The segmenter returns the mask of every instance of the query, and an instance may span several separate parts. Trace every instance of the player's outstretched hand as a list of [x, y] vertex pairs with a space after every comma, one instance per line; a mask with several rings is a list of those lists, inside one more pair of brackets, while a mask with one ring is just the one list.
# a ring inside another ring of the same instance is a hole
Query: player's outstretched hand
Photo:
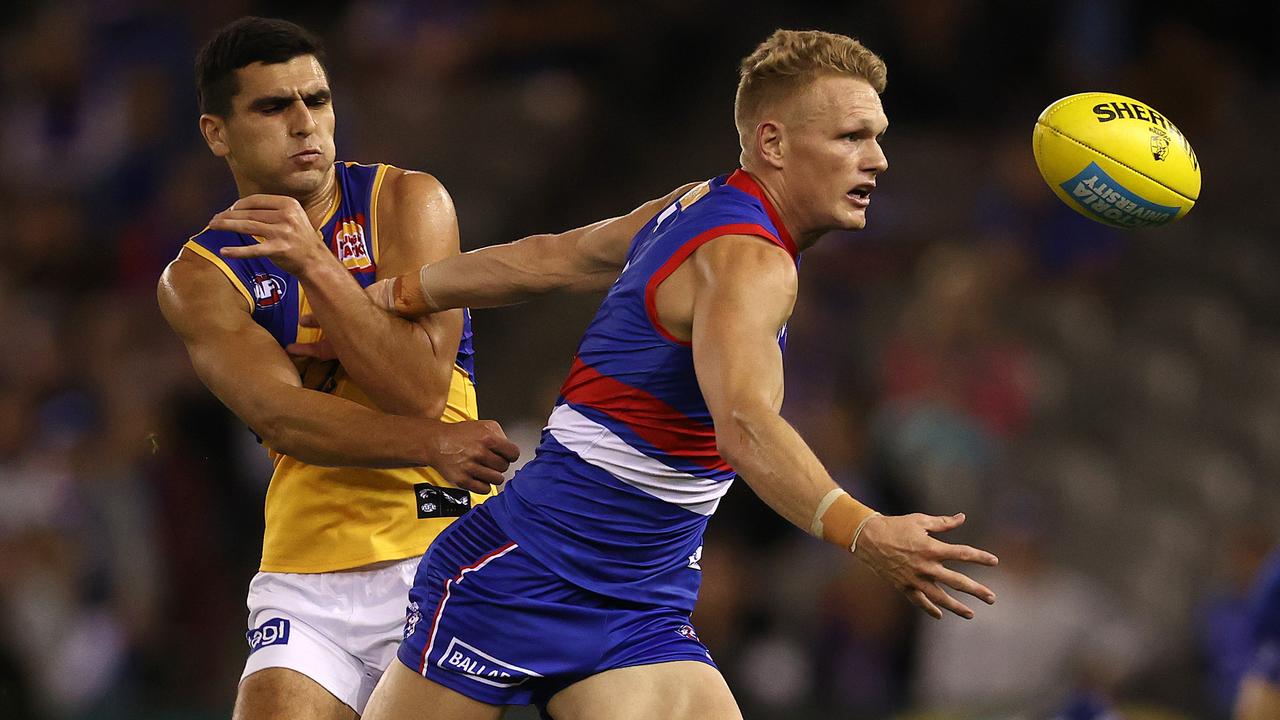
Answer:
[[431, 460], [429, 464], [439, 472], [446, 481], [458, 487], [486, 495], [492, 486], [501, 484], [504, 480], [503, 474], [520, 455], [519, 448], [508, 440], [498, 423], [490, 420], [435, 424], [436, 431], [427, 439]]
[[230, 258], [266, 257], [286, 271], [301, 278], [318, 262], [334, 261], [333, 257], [296, 199], [287, 196], [255, 194], [240, 199], [228, 209], [214, 215], [209, 224], [209, 228], [255, 236], [260, 242], [243, 246], [226, 246], [221, 251], [221, 255]]
[[961, 573], [943, 566], [945, 561], [965, 561], [993, 567], [999, 561], [994, 554], [968, 546], [948, 544], [933, 538], [930, 534], [953, 530], [965, 522], [963, 512], [950, 516], [933, 516], [917, 513], [903, 516], [877, 516], [868, 521], [857, 540], [855, 554], [881, 576], [906, 595], [911, 602], [936, 619], [942, 619], [941, 607], [965, 619], [973, 619], [974, 612], [945, 591], [943, 585], [973, 596], [989, 604], [994, 603], [995, 595], [990, 589]]

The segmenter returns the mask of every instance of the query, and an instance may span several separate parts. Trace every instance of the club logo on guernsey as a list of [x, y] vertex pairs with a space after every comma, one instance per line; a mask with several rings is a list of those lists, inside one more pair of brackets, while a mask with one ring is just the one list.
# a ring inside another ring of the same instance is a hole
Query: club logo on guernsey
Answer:
[[445, 670], [459, 673], [471, 680], [496, 687], [507, 688], [518, 686], [532, 677], [543, 677], [539, 673], [505, 662], [485, 653], [457, 638], [453, 638], [438, 661], [437, 666]]
[[372, 269], [373, 265], [366, 241], [364, 230], [365, 219], [362, 214], [358, 214], [353, 218], [346, 218], [335, 224], [333, 241], [338, 258], [348, 270]]
[[257, 628], [247, 631], [246, 636], [250, 649], [250, 654], [268, 646], [289, 643], [290, 623], [287, 618], [275, 618], [266, 621]]
[[255, 273], [252, 279], [252, 290], [256, 306], [260, 309], [268, 309], [277, 306], [286, 294], [287, 285], [282, 277], [266, 273]]

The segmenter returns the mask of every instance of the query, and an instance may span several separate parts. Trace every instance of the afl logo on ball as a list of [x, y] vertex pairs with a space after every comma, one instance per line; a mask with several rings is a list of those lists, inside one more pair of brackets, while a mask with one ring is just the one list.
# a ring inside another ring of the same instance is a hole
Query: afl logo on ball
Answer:
[[260, 309], [269, 309], [278, 305], [285, 295], [287, 286], [283, 278], [276, 275], [264, 273], [255, 273], [252, 280], [252, 290], [256, 305]]

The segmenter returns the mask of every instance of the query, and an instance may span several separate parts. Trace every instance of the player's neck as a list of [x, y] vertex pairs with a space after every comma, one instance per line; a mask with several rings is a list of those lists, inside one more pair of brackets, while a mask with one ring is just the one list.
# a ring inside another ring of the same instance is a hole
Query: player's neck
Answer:
[[326, 180], [311, 194], [296, 198], [306, 213], [313, 228], [319, 229], [326, 218], [327, 212], [333, 204], [336, 187], [336, 173], [332, 170], [326, 174]]
[[816, 242], [817, 236], [810, 237], [811, 233], [807, 233], [796, 222], [790, 203], [786, 202], [784, 189], [780, 184], [780, 178], [753, 170], [747, 169], [776, 212], [786, 231], [795, 242], [798, 249], [802, 250]]

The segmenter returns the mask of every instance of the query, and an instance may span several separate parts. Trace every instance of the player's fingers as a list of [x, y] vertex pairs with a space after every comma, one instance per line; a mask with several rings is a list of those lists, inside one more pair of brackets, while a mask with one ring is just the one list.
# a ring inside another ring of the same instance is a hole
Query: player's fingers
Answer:
[[313, 313], [304, 313], [299, 318], [299, 325], [303, 327], [312, 328], [317, 328], [321, 326]]
[[510, 464], [508, 461], [496, 453], [488, 450], [484, 450], [477, 455], [475, 462], [479, 465], [495, 470], [501, 473], [506, 471]]
[[935, 584], [929, 582], [922, 591], [928, 599], [932, 601], [935, 607], [942, 607], [960, 617], [971, 620], [974, 616], [973, 611]]
[[985, 586], [969, 577], [956, 571], [942, 567], [934, 573], [935, 580], [959, 591], [964, 592], [989, 604], [994, 603], [996, 598], [995, 593]]
[[490, 490], [490, 485], [474, 479], [464, 474], [460, 474], [456, 476], [445, 475], [445, 480], [455, 486], [468, 491], [480, 494], [487, 494]]
[[922, 524], [925, 530], [929, 532], [945, 532], [956, 528], [964, 523], [965, 517], [963, 513], [959, 513], [949, 516], [926, 516]]
[[272, 224], [252, 220], [220, 217], [216, 216], [209, 223], [210, 229], [227, 231], [256, 236], [268, 236], [273, 228]]
[[468, 469], [467, 474], [471, 479], [484, 484], [483, 489], [479, 492], [487, 492], [488, 486], [502, 484], [505, 479], [504, 475], [498, 471], [478, 464], [474, 464]]
[[908, 592], [908, 597], [912, 603], [916, 605], [936, 620], [942, 619], [942, 613], [932, 601], [919, 589], [913, 589]]
[[988, 566], [996, 566], [998, 562], [998, 557], [991, 553], [967, 545], [943, 543], [939, 541], [935, 553], [940, 560], [951, 560], [967, 562]]
[[278, 249], [276, 245], [268, 242], [261, 242], [250, 245], [238, 246], [227, 246], [222, 248], [219, 252], [220, 255], [227, 258], [246, 258], [265, 257], [276, 253]]
[[504, 437], [495, 439], [490, 445], [490, 449], [497, 455], [503, 459], [508, 463], [514, 462], [520, 458], [520, 451], [519, 447]]
[[239, 199], [230, 207], [237, 210], [254, 209], [269, 209], [278, 210], [286, 208], [291, 204], [297, 204], [295, 199], [285, 196], [261, 193], [249, 195]]
[[230, 209], [214, 215], [213, 220], [244, 220], [262, 223], [269, 226], [274, 225], [281, 225], [285, 223], [286, 219], [279, 210], [253, 209], [246, 210]]

